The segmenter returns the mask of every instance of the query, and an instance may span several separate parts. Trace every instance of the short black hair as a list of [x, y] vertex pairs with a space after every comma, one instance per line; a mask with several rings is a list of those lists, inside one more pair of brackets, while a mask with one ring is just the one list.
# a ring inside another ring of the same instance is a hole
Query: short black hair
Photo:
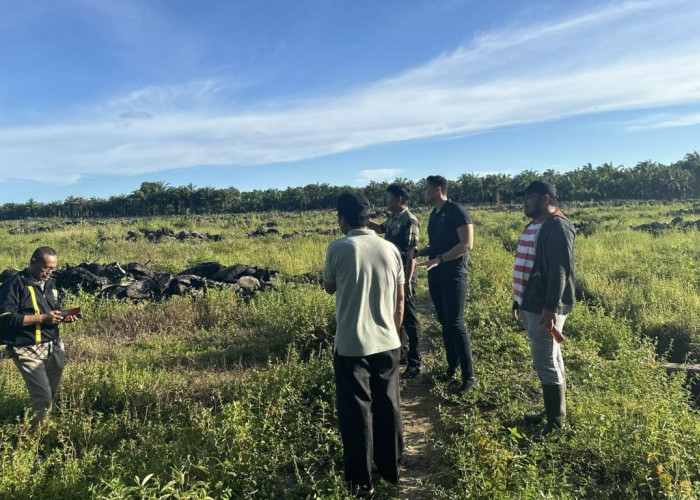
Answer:
[[342, 193], [337, 200], [337, 208], [338, 216], [343, 216], [352, 228], [365, 227], [369, 224], [369, 214], [370, 204], [368, 199], [363, 195], [355, 193]]
[[386, 191], [396, 197], [401, 199], [403, 204], [408, 204], [410, 197], [410, 192], [408, 188], [404, 185], [400, 183], [392, 183], [387, 187]]
[[443, 194], [447, 193], [448, 186], [448, 182], [446, 178], [442, 176], [438, 175], [431, 175], [426, 178], [426, 183], [434, 187], [440, 187]]
[[35, 249], [30, 259], [30, 262], [44, 261], [47, 256], [52, 257], [57, 255], [56, 251], [52, 247], [46, 246], [42, 246]]

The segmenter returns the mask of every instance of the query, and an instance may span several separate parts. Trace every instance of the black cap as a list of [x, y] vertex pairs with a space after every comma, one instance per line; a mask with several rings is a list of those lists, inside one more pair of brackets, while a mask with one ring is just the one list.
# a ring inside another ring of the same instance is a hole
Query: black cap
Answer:
[[355, 193], [343, 193], [338, 198], [336, 211], [337, 209], [338, 214], [350, 219], [363, 216], [368, 216], [370, 208], [370, 201], [363, 195]]
[[557, 196], [557, 192], [555, 186], [548, 182], [543, 180], [535, 180], [530, 183], [524, 190], [513, 193], [518, 196], [529, 194], [549, 195], [551, 200], [556, 200]]

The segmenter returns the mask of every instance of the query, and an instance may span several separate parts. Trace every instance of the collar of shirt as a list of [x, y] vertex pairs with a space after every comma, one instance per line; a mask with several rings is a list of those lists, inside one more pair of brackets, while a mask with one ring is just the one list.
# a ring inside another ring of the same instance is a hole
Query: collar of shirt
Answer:
[[439, 208], [433, 208], [433, 213], [437, 215], [438, 214], [440, 214], [443, 210], [443, 208], [450, 202], [449, 198], [448, 200], [445, 200]]
[[374, 230], [366, 229], [353, 229], [347, 233], [346, 237], [358, 236], [365, 235], [376, 235], [375, 231]]
[[27, 267], [23, 271], [23, 275], [25, 279], [28, 283], [32, 285], [37, 286], [43, 291], [45, 287], [47, 280], [45, 280], [41, 281], [36, 279], [31, 273]]
[[390, 221], [397, 220], [407, 215], [408, 209], [404, 208], [402, 211], [395, 214], [390, 212], [387, 218], [387, 221]]

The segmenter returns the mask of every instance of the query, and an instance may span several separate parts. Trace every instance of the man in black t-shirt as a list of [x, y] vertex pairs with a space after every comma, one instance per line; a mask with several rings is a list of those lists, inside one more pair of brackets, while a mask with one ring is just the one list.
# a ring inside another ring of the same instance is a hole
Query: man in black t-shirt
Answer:
[[461, 369], [461, 385], [457, 391], [459, 395], [467, 394], [476, 388], [470, 339], [464, 323], [464, 314], [467, 290], [467, 268], [469, 253], [473, 245], [473, 227], [471, 215], [460, 205], [447, 199], [447, 180], [441, 176], [428, 176], [425, 182], [425, 201], [433, 206], [428, 225], [429, 245], [418, 251], [418, 257], [427, 255], [430, 259], [417, 265], [428, 269], [428, 281], [430, 293], [442, 329], [448, 366], [443, 378], [448, 381], [454, 377], [458, 363]]

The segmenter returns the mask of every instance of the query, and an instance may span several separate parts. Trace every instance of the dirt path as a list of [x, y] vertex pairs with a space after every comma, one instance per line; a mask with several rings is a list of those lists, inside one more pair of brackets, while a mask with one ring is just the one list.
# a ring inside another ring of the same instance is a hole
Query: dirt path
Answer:
[[[403, 500], [420, 500], [432, 498], [431, 486], [440, 466], [431, 438], [435, 425], [439, 422], [438, 405], [443, 401], [431, 392], [433, 384], [427, 375], [423, 374], [415, 379], [401, 381], [401, 402], [404, 431], [404, 465], [398, 497]], [[433, 355], [431, 332], [424, 327], [420, 346], [425, 361]], [[432, 315], [432, 308], [429, 299], [418, 302], [418, 307], [422, 317]], [[426, 322], [420, 321], [424, 326]]]
[[432, 498], [430, 487], [437, 465], [432, 443], [429, 437], [432, 433], [434, 424], [439, 420], [437, 409], [440, 400], [430, 392], [431, 384], [427, 378], [417, 377], [416, 379], [403, 381], [401, 394], [402, 400], [402, 413], [404, 428], [404, 467], [400, 484], [399, 498], [410, 500], [428, 499]]

